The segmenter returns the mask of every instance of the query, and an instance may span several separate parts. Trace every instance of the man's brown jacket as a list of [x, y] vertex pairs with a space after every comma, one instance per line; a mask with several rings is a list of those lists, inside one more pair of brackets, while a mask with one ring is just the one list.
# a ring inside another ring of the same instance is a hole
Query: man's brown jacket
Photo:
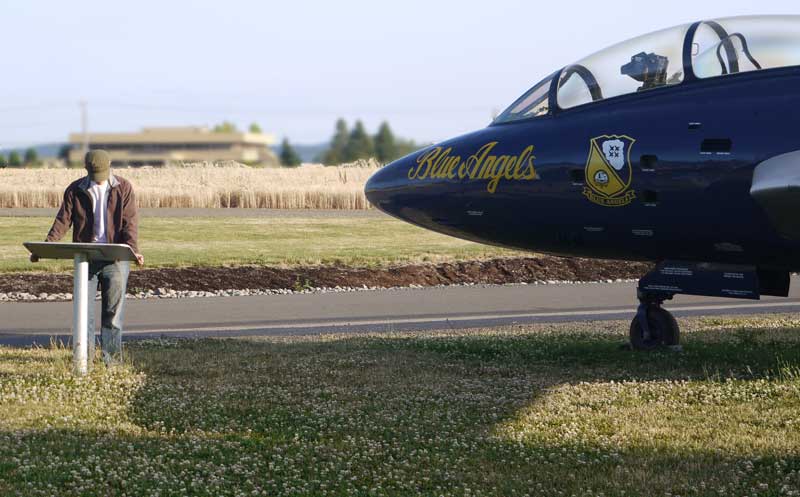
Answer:
[[[65, 192], [62, 204], [56, 216], [55, 221], [47, 236], [46, 241], [51, 242], [60, 240], [73, 225], [73, 242], [88, 243], [92, 242], [93, 236], [93, 204], [89, 189], [91, 182], [87, 176], [77, 180], [68, 186]], [[109, 178], [109, 184], [106, 227], [108, 243], [128, 244], [138, 255], [138, 216], [134, 192], [131, 184], [123, 178], [112, 174]]]

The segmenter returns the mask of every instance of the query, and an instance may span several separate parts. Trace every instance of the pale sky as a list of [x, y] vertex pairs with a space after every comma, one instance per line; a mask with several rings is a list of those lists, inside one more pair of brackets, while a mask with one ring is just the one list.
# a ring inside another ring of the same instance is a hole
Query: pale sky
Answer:
[[526, 89], [556, 69], [604, 47], [641, 34], [698, 19], [750, 14], [800, 14], [796, 0], [754, 1], [750, 0], [578, 1], [459, 0], [453, 1], [415, 0], [258, 1], [222, 0], [108, 2], [96, 0], [0, 0], [0, 20], [4, 51], [0, 89], [0, 147], [66, 140], [68, 133], [80, 130], [79, 100], [88, 100], [90, 131], [133, 131], [145, 126], [210, 125], [228, 118], [243, 127], [254, 121], [279, 137], [288, 136], [295, 144], [328, 141], [336, 118], [362, 119], [372, 132], [381, 120], [388, 120], [398, 135], [422, 141], [436, 141], [488, 125], [493, 112], [502, 110]]

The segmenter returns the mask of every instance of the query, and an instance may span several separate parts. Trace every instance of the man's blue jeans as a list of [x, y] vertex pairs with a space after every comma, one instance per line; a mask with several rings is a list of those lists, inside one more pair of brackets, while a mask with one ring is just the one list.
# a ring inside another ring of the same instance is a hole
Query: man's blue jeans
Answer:
[[89, 278], [88, 293], [90, 300], [88, 322], [89, 329], [88, 354], [90, 362], [93, 360], [95, 352], [95, 307], [94, 298], [99, 283], [101, 294], [101, 343], [102, 357], [106, 364], [117, 363], [121, 361], [124, 308], [127, 282], [130, 271], [130, 263], [126, 261], [116, 262], [92, 262], [89, 266]]

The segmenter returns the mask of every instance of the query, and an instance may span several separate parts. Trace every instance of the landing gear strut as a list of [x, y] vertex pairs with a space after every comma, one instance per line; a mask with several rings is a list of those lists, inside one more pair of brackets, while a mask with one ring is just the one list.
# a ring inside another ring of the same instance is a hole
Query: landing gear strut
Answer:
[[788, 296], [790, 279], [787, 271], [775, 270], [746, 266], [666, 260], [662, 262], [639, 280], [637, 294], [640, 303], [637, 313], [630, 326], [630, 347], [635, 350], [652, 350], [662, 347], [678, 347], [680, 342], [680, 333], [678, 324], [674, 317], [662, 307], [663, 301], [672, 299], [673, 295], [684, 294], [758, 300], [761, 295]]

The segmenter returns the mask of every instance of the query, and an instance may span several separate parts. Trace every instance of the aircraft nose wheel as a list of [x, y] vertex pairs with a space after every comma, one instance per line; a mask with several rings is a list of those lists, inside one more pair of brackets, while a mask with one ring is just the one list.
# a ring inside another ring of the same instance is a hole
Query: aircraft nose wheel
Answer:
[[630, 345], [635, 350], [649, 351], [662, 347], [671, 347], [678, 346], [680, 341], [679, 325], [673, 315], [657, 304], [642, 304], [636, 316], [631, 322], [630, 331]]

